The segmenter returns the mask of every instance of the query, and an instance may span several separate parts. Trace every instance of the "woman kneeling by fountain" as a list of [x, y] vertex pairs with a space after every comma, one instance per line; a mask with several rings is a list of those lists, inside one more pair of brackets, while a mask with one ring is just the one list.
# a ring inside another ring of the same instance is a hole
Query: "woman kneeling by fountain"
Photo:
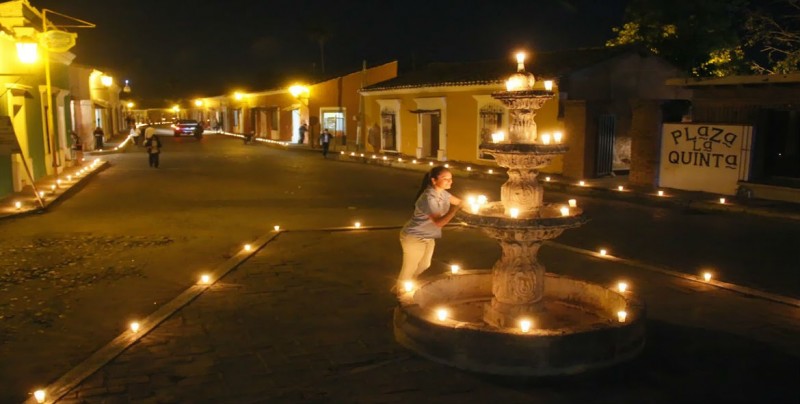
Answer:
[[400, 232], [400, 241], [403, 252], [403, 261], [397, 284], [397, 292], [402, 293], [404, 282], [416, 279], [421, 273], [430, 267], [436, 239], [441, 237], [441, 228], [450, 222], [461, 206], [462, 200], [450, 194], [447, 190], [451, 188], [453, 181], [452, 173], [446, 168], [442, 166], [436, 166], [426, 173], [417, 196], [413, 215]]

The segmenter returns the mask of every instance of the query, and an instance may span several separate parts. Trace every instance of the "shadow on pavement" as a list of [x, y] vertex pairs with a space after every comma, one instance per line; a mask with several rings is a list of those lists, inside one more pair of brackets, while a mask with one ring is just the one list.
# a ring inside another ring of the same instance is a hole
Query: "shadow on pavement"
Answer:
[[796, 403], [800, 396], [795, 386], [800, 377], [800, 358], [785, 354], [761, 343], [730, 334], [650, 320], [648, 324], [648, 340], [644, 351], [637, 359], [619, 366], [586, 374], [563, 378], [527, 379], [510, 380], [490, 376], [487, 381], [536, 396], [546, 392], [576, 402], [744, 402]]

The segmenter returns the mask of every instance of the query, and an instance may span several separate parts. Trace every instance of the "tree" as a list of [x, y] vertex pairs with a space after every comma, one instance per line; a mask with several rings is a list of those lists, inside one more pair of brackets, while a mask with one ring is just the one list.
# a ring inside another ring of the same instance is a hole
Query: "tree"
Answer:
[[720, 76], [744, 72], [749, 69], [742, 46], [740, 31], [747, 17], [747, 0], [631, 0], [627, 8], [623, 25], [613, 29], [617, 36], [605, 44], [609, 46], [637, 44], [644, 46], [695, 76]]
[[780, 0], [771, 2], [764, 7], [755, 10], [751, 13], [746, 25], [748, 35], [748, 45], [760, 50], [764, 57], [760, 60], [753, 60], [751, 64], [754, 71], [762, 73], [788, 73], [800, 71], [800, 0]]

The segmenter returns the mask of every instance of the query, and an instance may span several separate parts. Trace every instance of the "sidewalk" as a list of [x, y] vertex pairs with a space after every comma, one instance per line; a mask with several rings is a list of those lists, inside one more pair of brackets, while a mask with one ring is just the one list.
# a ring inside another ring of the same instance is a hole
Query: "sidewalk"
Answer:
[[[538, 179], [547, 191], [557, 191], [579, 196], [588, 196], [618, 200], [647, 205], [701, 211], [739, 213], [796, 220], [800, 220], [800, 204], [758, 199], [738, 199], [734, 197], [695, 191], [688, 191], [672, 189], [648, 189], [629, 185], [627, 175], [583, 180], [583, 186], [577, 181], [554, 174], [541, 173]], [[351, 163], [374, 164], [388, 167], [425, 172], [433, 165], [444, 164], [456, 175], [473, 178], [494, 179], [503, 182], [507, 178], [503, 168], [495, 165], [484, 165], [470, 164], [453, 161], [444, 162], [428, 159], [420, 159], [395, 153], [377, 153], [353, 150], [348, 146], [332, 144], [329, 158]], [[321, 153], [321, 149], [293, 143], [261, 140], [265, 145], [282, 149]], [[658, 190], [663, 191], [663, 196], [659, 196]], [[222, 133], [226, 135], [239, 136], [234, 134]], [[726, 198], [722, 204], [720, 198]]]
[[[105, 143], [106, 149], [97, 151], [88, 151], [83, 153], [83, 164], [63, 168], [60, 174], [41, 177], [34, 182], [34, 187], [28, 186], [24, 188], [19, 192], [15, 192], [0, 199], [0, 220], [8, 218], [41, 212], [62, 201], [81, 189], [95, 174], [109, 167], [109, 163], [101, 156], [122, 151], [131, 143], [126, 141], [128, 133], [120, 133], [113, 136]], [[36, 197], [34, 189], [39, 192], [41, 198]]]

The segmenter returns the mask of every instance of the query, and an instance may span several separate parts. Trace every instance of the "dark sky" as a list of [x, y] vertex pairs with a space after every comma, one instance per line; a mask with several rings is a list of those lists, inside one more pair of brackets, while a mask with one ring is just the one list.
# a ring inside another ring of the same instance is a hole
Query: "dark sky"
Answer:
[[144, 100], [153, 107], [160, 107], [178, 99], [221, 94], [235, 89], [260, 90], [281, 86], [296, 78], [321, 76], [319, 37], [325, 38], [325, 76], [357, 70], [364, 59], [370, 65], [399, 60], [401, 72], [434, 61], [467, 61], [505, 58], [521, 47], [534, 51], [543, 51], [602, 45], [622, 19], [625, 0], [473, 0], [469, 1], [415, 0], [396, 1], [368, 0], [351, 1], [249, 0], [30, 0], [33, 7], [50, 9], [95, 23], [97, 28], [77, 30], [79, 43], [72, 51], [77, 55], [76, 62], [112, 69], [131, 81], [133, 99]]

